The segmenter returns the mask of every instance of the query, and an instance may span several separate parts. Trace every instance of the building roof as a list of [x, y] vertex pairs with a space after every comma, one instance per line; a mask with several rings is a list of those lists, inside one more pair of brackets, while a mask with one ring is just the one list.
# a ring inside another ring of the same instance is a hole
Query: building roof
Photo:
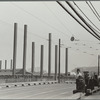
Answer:
[[[95, 73], [99, 72], [98, 71], [98, 67], [96, 66], [92, 67], [77, 67], [79, 68], [81, 72], [83, 72], [87, 71], [92, 74]], [[76, 72], [77, 68], [76, 68], [72, 70], [72, 72]]]

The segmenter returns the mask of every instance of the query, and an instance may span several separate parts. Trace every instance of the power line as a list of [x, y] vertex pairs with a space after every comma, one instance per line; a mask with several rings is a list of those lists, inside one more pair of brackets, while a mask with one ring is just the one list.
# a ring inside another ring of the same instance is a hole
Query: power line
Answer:
[[92, 32], [83, 25], [78, 19], [65, 8], [59, 1], [56, 1], [68, 14], [75, 20], [86, 30], [92, 35], [99, 40], [100, 40], [100, 38], [92, 33]]
[[45, 21], [38, 17], [33, 14], [32, 14], [21, 7], [15, 4], [11, 3], [11, 4], [15, 6], [26, 13], [30, 15], [34, 18], [38, 20], [47, 25], [58, 32], [59, 32], [67, 36], [68, 36], [68, 35], [59, 30]]
[[99, 14], [96, 10], [91, 1], [89, 1], [94, 10], [98, 16], [100, 20], [100, 15]]
[[[47, 40], [47, 39], [34, 33], [29, 31], [28, 32], [33, 35], [42, 39]], [[7, 22], [0, 19], [0, 21], [7, 25], [7, 23], [9, 27], [10, 26], [11, 28], [12, 24]], [[24, 30], [20, 27], [17, 27], [22, 31]]]
[[65, 1], [69, 6], [75, 13], [84, 23], [95, 35], [96, 36], [99, 38], [100, 41], [100, 36], [94, 31], [92, 26], [87, 22], [86, 21], [75, 9], [68, 1]]
[[68, 32], [72, 34], [71, 30], [68, 29], [66, 25], [65, 27], [65, 25], [58, 17], [45, 3], [43, 3], [48, 10], [54, 15], [57, 20], [58, 18], [58, 20], [63, 27], [68, 31], [70, 31]]
[[[83, 51], [79, 49], [70, 48], [72, 50], [76, 52], [77, 51], [79, 53], [90, 55], [92, 56], [96, 56], [96, 54], [90, 53], [86, 52], [88, 51]], [[64, 45], [65, 46], [61, 46], [61, 48], [69, 48], [68, 46]]]
[[92, 8], [86, 0], [86, 2], [87, 4], [93, 13], [99, 21], [100, 21], [100, 20]]
[[[76, 6], [82, 13], [88, 20], [94, 27], [100, 31], [100, 29], [88, 18], [85, 13], [81, 10], [77, 4], [73, 1], [73, 2]], [[98, 31], [97, 32], [100, 34]]]

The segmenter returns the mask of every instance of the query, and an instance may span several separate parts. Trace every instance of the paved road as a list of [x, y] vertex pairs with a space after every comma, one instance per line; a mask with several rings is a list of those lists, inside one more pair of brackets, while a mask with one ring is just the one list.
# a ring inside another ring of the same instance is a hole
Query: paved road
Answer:
[[62, 83], [60, 84], [54, 84], [42, 85], [38, 85], [34, 86], [36, 85], [33, 86], [19, 87], [3, 88], [0, 89], [0, 99], [65, 99], [71, 95], [72, 95], [72, 94], [73, 89], [75, 89], [75, 84], [70, 84]]

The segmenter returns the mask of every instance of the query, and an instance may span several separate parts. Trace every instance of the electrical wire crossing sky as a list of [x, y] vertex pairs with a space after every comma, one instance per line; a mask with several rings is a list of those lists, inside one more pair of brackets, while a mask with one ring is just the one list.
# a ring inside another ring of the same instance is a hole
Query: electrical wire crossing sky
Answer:
[[[59, 45], [59, 39], [61, 39], [61, 68], [61, 72], [65, 72], [65, 51], [67, 47], [68, 49], [68, 71], [70, 71], [75, 68], [80, 67], [92, 67], [96, 66], [97, 68], [97, 62], [98, 56], [100, 52], [100, 28], [99, 30], [100, 24], [100, 1], [57, 1], [59, 2], [53, 1], [33, 1], [15, 2], [13, 1], [3, 2], [4, 1], [0, 2], [0, 39], [0, 60], [2, 60], [2, 67], [4, 70], [5, 66], [5, 62], [3, 61], [7, 60], [7, 67], [9, 70], [10, 66], [10, 62], [13, 57], [13, 45], [14, 27], [14, 23], [18, 23], [17, 38], [17, 52], [16, 67], [18, 68], [22, 68], [23, 66], [23, 51], [24, 31], [24, 25], [27, 25], [27, 41], [26, 62], [26, 68], [29, 72], [31, 70], [32, 48], [32, 42], [35, 42], [35, 69], [33, 70], [39, 71], [40, 65], [40, 53], [41, 45], [44, 45], [44, 57], [43, 70], [48, 73], [48, 37], [50, 32], [51, 34], [51, 72], [54, 72], [55, 64], [55, 45]], [[71, 41], [71, 37], [74, 37], [74, 41]]]

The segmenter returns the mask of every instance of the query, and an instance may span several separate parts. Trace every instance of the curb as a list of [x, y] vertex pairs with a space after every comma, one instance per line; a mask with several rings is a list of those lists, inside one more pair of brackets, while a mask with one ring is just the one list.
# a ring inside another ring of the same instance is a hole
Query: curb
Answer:
[[4, 88], [17, 87], [24, 86], [22, 87], [27, 86], [42, 85], [51, 84], [55, 84], [59, 82], [55, 81], [44, 81], [46, 82], [42, 81], [38, 81], [40, 82], [25, 82], [13, 83], [5, 83], [0, 85], [0, 88]]
[[74, 94], [67, 98], [68, 99], [80, 100], [83, 96], [84, 96], [86, 95], [80, 92], [75, 94]]

